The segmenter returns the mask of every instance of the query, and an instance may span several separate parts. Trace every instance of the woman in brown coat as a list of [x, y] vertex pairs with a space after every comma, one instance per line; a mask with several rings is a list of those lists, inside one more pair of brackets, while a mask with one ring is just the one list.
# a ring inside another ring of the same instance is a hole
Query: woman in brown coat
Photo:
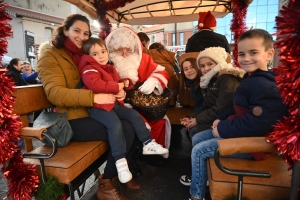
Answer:
[[[105, 126], [89, 117], [86, 108], [92, 107], [94, 103], [101, 104], [114, 103], [116, 98], [124, 99], [126, 92], [121, 92], [116, 95], [108, 94], [94, 94], [91, 90], [83, 89], [80, 84], [80, 75], [77, 67], [81, 57], [83, 55], [82, 48], [83, 44], [91, 35], [89, 21], [86, 17], [78, 14], [74, 14], [66, 18], [62, 25], [56, 29], [51, 42], [40, 47], [40, 53], [37, 65], [37, 71], [42, 81], [48, 100], [56, 107], [56, 112], [65, 112], [68, 108], [68, 119], [73, 130], [74, 134], [72, 141], [84, 141], [109, 140]], [[102, 187], [98, 187], [97, 196], [102, 198], [100, 199], [127, 200], [131, 199], [120, 193], [118, 186], [117, 170], [111, 152], [109, 152], [104, 174], [99, 177], [99, 182]], [[127, 158], [131, 157], [138, 144], [134, 142], [135, 137], [135, 133], [131, 124], [124, 120], [122, 122], [127, 149]], [[130, 189], [140, 189], [136, 182], [128, 182], [125, 186]]]

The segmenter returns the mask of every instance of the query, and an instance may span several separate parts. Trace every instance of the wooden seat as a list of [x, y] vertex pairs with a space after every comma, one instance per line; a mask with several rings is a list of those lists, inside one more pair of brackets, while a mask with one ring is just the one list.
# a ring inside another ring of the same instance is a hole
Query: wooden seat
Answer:
[[[288, 164], [277, 154], [275, 149], [272, 144], [266, 142], [266, 137], [254, 137], [252, 138], [241, 138], [227, 139], [218, 141], [219, 150], [218, 148], [219, 155], [224, 156], [237, 153], [269, 152], [273, 154], [270, 157], [263, 160], [252, 160], [233, 158], [220, 158], [216, 154], [214, 158], [208, 159], [207, 164], [209, 187], [212, 200], [220, 200], [233, 195], [238, 196], [240, 191], [240, 197], [246, 197], [251, 200], [288, 200], [290, 191], [292, 170], [288, 171]], [[227, 170], [236, 172], [236, 175], [231, 175], [225, 172], [218, 167], [218, 163]], [[246, 176], [240, 175], [246, 171], [248, 174], [253, 173], [261, 177]], [[242, 180], [242, 182], [239, 189], [238, 182]]]
[[[46, 181], [46, 175], [54, 175], [58, 180], [60, 182], [67, 185], [66, 189], [66, 193], [73, 200], [75, 200], [74, 191], [79, 188], [82, 183], [94, 173], [97, 172], [98, 168], [106, 161], [109, 147], [108, 143], [104, 141], [80, 142], [70, 142], [66, 147], [58, 148], [57, 145], [52, 147], [42, 145], [34, 149], [33, 146], [33, 140], [40, 140], [48, 135], [45, 128], [34, 128], [28, 127], [27, 113], [52, 107], [51, 103], [47, 99], [42, 86], [40, 85], [31, 85], [29, 86], [24, 86], [16, 87], [17, 89], [13, 94], [16, 98], [14, 106], [14, 113], [19, 114], [23, 125], [21, 135], [25, 141], [25, 147], [26, 153], [23, 154], [24, 162], [31, 165], [36, 165], [37, 173], [42, 181]], [[79, 196], [82, 196], [82, 192], [81, 194], [78, 189]]]
[[[55, 175], [60, 183], [68, 184], [78, 176], [83, 171], [87, 168], [103, 154], [108, 148], [108, 142], [99, 141], [94, 141], [90, 142], [71, 142], [65, 147], [59, 148], [56, 154], [50, 159], [45, 159], [44, 163], [46, 172], [46, 174]], [[48, 153], [48, 154], [52, 151], [52, 147], [43, 146], [29, 152], [35, 154], [44, 154]], [[37, 159], [29, 158], [25, 158], [24, 161], [29, 164], [36, 165], [40, 176], [41, 176], [40, 161]]]

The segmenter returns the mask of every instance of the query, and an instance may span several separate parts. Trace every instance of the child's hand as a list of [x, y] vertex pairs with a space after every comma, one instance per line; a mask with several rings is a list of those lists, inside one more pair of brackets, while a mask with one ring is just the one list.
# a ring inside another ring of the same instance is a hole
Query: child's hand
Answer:
[[219, 138], [220, 136], [218, 132], [217, 126], [212, 129], [212, 133], [215, 138]]
[[129, 80], [125, 80], [123, 83], [124, 83], [124, 87], [129, 87]]
[[189, 118], [185, 117], [185, 118], [180, 119], [181, 124], [185, 126], [187, 126], [189, 123]]
[[221, 121], [218, 119], [214, 121], [212, 127], [212, 129], [217, 127], [219, 122]]
[[187, 127], [188, 128], [190, 129], [197, 125], [196, 118], [190, 118], [189, 121], [189, 123]]
[[122, 89], [123, 90], [120, 90], [118, 94], [114, 95], [116, 97], [114, 98], [118, 98], [116, 99], [120, 101], [123, 100], [124, 100], [126, 96], [126, 92]]
[[120, 82], [122, 83], [118, 83], [119, 87], [119, 91], [123, 90], [125, 84], [123, 83], [125, 82]]

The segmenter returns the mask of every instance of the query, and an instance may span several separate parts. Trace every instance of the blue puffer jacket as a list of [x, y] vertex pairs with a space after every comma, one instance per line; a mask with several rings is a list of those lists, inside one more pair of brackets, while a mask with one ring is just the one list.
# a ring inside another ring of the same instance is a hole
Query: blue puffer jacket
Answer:
[[190, 80], [186, 79], [185, 82], [191, 90], [191, 95], [195, 103], [194, 112], [198, 112], [202, 110], [203, 108], [203, 102], [204, 102], [200, 86], [198, 84], [198, 87], [195, 86], [194, 80]]
[[264, 136], [271, 131], [273, 125], [279, 120], [288, 114], [288, 109], [286, 105], [284, 105], [275, 82], [275, 77], [272, 71], [258, 70], [250, 75], [246, 74], [237, 89], [233, 101], [234, 107], [217, 117], [221, 120], [217, 126], [220, 137], [225, 138]]

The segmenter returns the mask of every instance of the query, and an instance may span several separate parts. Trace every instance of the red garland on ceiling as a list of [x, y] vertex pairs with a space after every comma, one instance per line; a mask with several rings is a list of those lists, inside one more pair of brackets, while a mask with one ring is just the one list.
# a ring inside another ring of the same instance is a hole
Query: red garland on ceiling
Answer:
[[111, 28], [112, 26], [109, 20], [106, 15], [107, 11], [110, 11], [115, 10], [118, 8], [124, 7], [127, 3], [130, 3], [134, 1], [135, 0], [110, 0], [108, 1], [104, 0], [100, 0], [100, 2], [98, 2], [96, 6], [97, 12], [99, 15], [99, 20], [100, 28], [99, 37], [103, 39], [103, 41], [110, 32], [111, 32]]
[[233, 4], [232, 13], [233, 17], [232, 17], [230, 30], [231, 30], [234, 35], [234, 39], [233, 56], [233, 62], [234, 66], [240, 67], [240, 66], [237, 59], [238, 58], [237, 41], [241, 34], [245, 32], [246, 30], [246, 25], [245, 21], [247, 13], [247, 8], [249, 4], [246, 3], [246, 1], [236, 0], [232, 0], [232, 6]]
[[289, 105], [289, 116], [285, 118], [281, 122], [277, 123], [273, 131], [269, 136], [270, 140], [275, 146], [289, 164], [289, 169], [292, 169], [294, 163], [298, 160], [300, 160], [300, 116], [298, 112], [300, 89], [300, 33], [300, 0], [290, 0], [287, 6], [283, 6], [279, 13], [281, 13], [276, 17], [277, 39], [275, 45], [280, 51], [280, 66], [274, 68], [276, 75], [276, 82], [285, 104]]
[[[13, 109], [13, 105], [15, 101], [12, 95], [14, 90], [13, 86], [15, 85], [11, 78], [5, 75], [7, 69], [0, 69], [0, 139], [1, 143], [0, 148], [0, 163], [2, 167], [1, 171], [8, 182], [8, 190], [7, 197], [16, 200], [26, 200], [32, 199], [33, 192], [35, 192], [38, 186], [39, 180], [35, 170], [35, 166], [29, 166], [24, 163], [21, 153], [21, 150], [17, 148], [16, 140], [17, 142], [20, 138], [20, 133], [22, 124], [18, 115], [12, 113]], [[8, 23], [11, 19], [4, 9], [9, 5], [7, 4], [3, 4], [3, 0], [0, 0], [0, 59], [7, 51], [7, 44], [6, 38], [9, 38], [13, 31]]]

